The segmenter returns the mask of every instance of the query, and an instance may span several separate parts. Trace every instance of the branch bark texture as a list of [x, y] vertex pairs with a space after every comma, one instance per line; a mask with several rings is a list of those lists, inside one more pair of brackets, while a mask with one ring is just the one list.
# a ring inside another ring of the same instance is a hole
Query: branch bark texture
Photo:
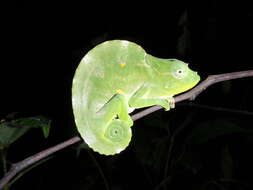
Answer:
[[[63, 142], [42, 151], [23, 160], [13, 164], [12, 165], [10, 169], [4, 176], [0, 181], [0, 188], [1, 190], [4, 186], [6, 184], [21, 171], [26, 168], [30, 166], [40, 160], [45, 158], [50, 155], [58, 151], [78, 142], [81, 141], [81, 137], [75, 136]], [[193, 100], [203, 91], [210, 86], [216, 83], [229, 80], [247, 77], [252, 77], [253, 75], [253, 70], [249, 70], [247, 71], [235, 72], [223, 74], [213, 75], [208, 76], [205, 80], [198, 84], [196, 87], [189, 91], [175, 97], [175, 103], [180, 102], [184, 100]], [[138, 113], [131, 116], [134, 121], [139, 119], [149, 114], [158, 110], [162, 109], [162, 107], [158, 106], [153, 106]]]

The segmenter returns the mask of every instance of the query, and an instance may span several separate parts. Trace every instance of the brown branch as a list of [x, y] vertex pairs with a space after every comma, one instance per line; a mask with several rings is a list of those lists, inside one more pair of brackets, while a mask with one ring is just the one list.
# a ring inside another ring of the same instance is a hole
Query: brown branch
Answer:
[[[188, 106], [197, 108], [201, 109], [205, 109], [218, 112], [226, 112], [234, 114], [238, 114], [242, 115], [253, 116], [253, 112], [243, 110], [233, 109], [220, 107], [205, 105], [200, 104], [188, 103], [183, 103], [179, 105], [182, 106]], [[178, 104], [177, 107], [179, 106]]]
[[[6, 184], [18, 173], [29, 166], [46, 157], [56, 152], [57, 151], [67, 147], [80, 141], [81, 141], [81, 137], [75, 136], [70, 139], [63, 142], [47, 149], [29, 157], [19, 162], [12, 164], [11, 168], [10, 169], [4, 176], [0, 181], [0, 188], [1, 190], [4, 186]], [[213, 84], [223, 81], [253, 76], [253, 70], [247, 70], [249, 71], [245, 71], [214, 75], [208, 76], [207, 79], [202, 82], [194, 88], [191, 90], [181, 95], [175, 97], [175, 103], [180, 102], [184, 100], [194, 100], [200, 93]], [[146, 109], [145, 110], [133, 115], [132, 118], [134, 121], [139, 119], [151, 113], [160, 109], [162, 109], [162, 107], [158, 106], [153, 106], [153, 107]]]
[[80, 137], [76, 136], [72, 138], [56, 145], [40, 152], [29, 157], [19, 162], [12, 164], [11, 168], [10, 169], [0, 181], [0, 188], [1, 190], [4, 186], [6, 184], [18, 173], [29, 166], [46, 157], [57, 151], [62, 149], [66, 147], [76, 143], [81, 140]]

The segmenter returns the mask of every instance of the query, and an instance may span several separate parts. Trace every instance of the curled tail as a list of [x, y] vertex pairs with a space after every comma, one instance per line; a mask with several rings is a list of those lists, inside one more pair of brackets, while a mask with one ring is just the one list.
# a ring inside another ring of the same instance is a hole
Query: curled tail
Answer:
[[131, 139], [132, 134], [131, 131], [131, 124], [119, 119], [113, 119], [109, 122], [104, 122], [104, 117], [98, 118], [94, 118], [95, 113], [87, 109], [86, 97], [84, 91], [80, 89], [78, 84], [73, 84], [72, 89], [72, 104], [75, 121], [78, 130], [80, 134], [83, 139], [88, 145], [91, 148], [95, 151], [105, 155], [111, 155], [119, 153], [127, 147]]
[[[117, 119], [114, 119], [109, 125], [105, 126], [82, 126], [84, 128], [80, 130], [81, 127], [77, 127], [81, 135], [84, 140], [88, 145], [91, 148], [95, 151], [101, 154], [108, 155], [113, 155], [119, 153], [123, 150], [128, 146], [131, 139], [132, 134], [131, 129], [125, 122]], [[99, 124], [103, 125], [103, 123]]]

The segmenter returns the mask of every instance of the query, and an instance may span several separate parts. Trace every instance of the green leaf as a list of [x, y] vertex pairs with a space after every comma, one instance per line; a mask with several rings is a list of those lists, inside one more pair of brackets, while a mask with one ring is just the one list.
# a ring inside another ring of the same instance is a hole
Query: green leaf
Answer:
[[229, 146], [227, 144], [222, 147], [221, 156], [221, 168], [222, 174], [224, 179], [233, 179], [234, 175], [233, 176], [234, 172], [234, 162], [231, 154], [229, 148]]
[[50, 130], [51, 126], [51, 122], [49, 122], [49, 123], [44, 125], [44, 126], [41, 127], [44, 137], [47, 138], [49, 135]]
[[241, 128], [236, 122], [231, 119], [225, 118], [219, 118], [221, 119], [210, 120], [202, 123], [195, 127], [192, 132], [187, 141], [191, 144], [201, 144], [205, 143], [210, 140], [216, 138], [220, 136], [226, 135], [234, 133], [252, 133], [253, 131], [253, 130]]
[[7, 122], [5, 123], [0, 124], [0, 149], [3, 149], [7, 147], [11, 144], [28, 131], [31, 127], [16, 127], [9, 125], [11, 123]]
[[[28, 131], [32, 128], [36, 128], [40, 127], [45, 128], [49, 128], [50, 126], [50, 120], [46, 119], [47, 118], [40, 116], [36, 116], [38, 117], [32, 117], [15, 119], [10, 121], [7, 121], [3, 120], [1, 124], [0, 122], [0, 149], [2, 149], [7, 148], [7, 147], [18, 139]], [[49, 129], [46, 129], [46, 133], [43, 133], [47, 135], [48, 135], [49, 131]]]

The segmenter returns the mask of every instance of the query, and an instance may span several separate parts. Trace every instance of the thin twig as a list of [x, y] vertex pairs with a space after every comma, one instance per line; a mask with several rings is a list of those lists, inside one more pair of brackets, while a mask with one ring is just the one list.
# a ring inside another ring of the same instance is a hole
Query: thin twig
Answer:
[[[7, 172], [7, 159], [6, 161], [7, 157], [7, 153], [6, 149], [2, 149], [4, 150], [0, 150], [2, 151], [0, 152], [2, 160], [0, 161], [2, 161], [4, 176]], [[4, 190], [9, 190], [9, 186], [11, 185], [8, 184], [4, 186]]]
[[108, 190], [110, 190], [109, 185], [105, 176], [101, 167], [100, 166], [98, 162], [92, 153], [93, 152], [88, 151], [88, 153], [92, 160], [96, 166], [98, 170], [105, 185], [105, 189]]
[[0, 181], [0, 188], [1, 190], [4, 186], [6, 184], [18, 173], [29, 166], [44, 158], [45, 158], [55, 152], [64, 148], [68, 146], [76, 143], [81, 140], [78, 136], [76, 136], [68, 140], [58, 144], [45, 150], [40, 152], [25, 159], [19, 162], [12, 164], [11, 168], [10, 169]]
[[[179, 105], [181, 106], [187, 106], [203, 109], [205, 109], [218, 112], [226, 112], [234, 114], [236, 114], [248, 116], [253, 116], [253, 112], [251, 112], [243, 110], [234, 109], [228, 108], [218, 107], [206, 105], [199, 104], [189, 103], [183, 103]], [[180, 106], [178, 105], [177, 105], [178, 108]]]
[[20, 178], [25, 174], [34, 168], [43, 163], [44, 163], [53, 157], [54, 156], [49, 156], [51, 157], [48, 157], [42, 160], [40, 160], [33, 165], [30, 165], [30, 167], [28, 167], [19, 172], [19, 174], [15, 176], [9, 184], [8, 182], [8, 184], [10, 188], [12, 184], [13, 184]]
[[7, 173], [7, 164], [6, 160], [7, 156], [6, 157], [7, 153], [5, 149], [3, 149], [3, 151], [2, 149], [0, 153], [1, 155], [1, 159], [3, 166], [3, 170], [4, 174]]
[[[49, 148], [36, 154], [29, 157], [19, 162], [12, 164], [11, 168], [10, 169], [4, 176], [0, 181], [0, 188], [1, 190], [4, 186], [6, 184], [18, 173], [29, 166], [46, 157], [56, 152], [57, 151], [67, 147], [80, 141], [81, 141], [80, 137], [76, 136], [70, 139], [59, 144]], [[184, 100], [194, 100], [200, 93], [213, 84], [223, 81], [225, 81], [240, 78], [249, 77], [253, 76], [253, 70], [247, 70], [249, 71], [245, 71], [229, 73], [209, 76], [209, 77], [194, 88], [186, 93], [183, 94], [175, 97], [175, 103], [180, 102]], [[131, 116], [134, 121], [139, 119], [151, 113], [160, 109], [162, 108], [159, 106], [154, 106]]]
[[168, 151], [168, 155], [166, 161], [164, 173], [164, 177], [165, 179], [168, 175], [169, 168], [169, 164], [171, 161], [172, 149], [173, 151], [175, 139], [178, 134], [187, 126], [188, 126], [188, 125], [192, 120], [194, 114], [193, 113], [193, 112], [189, 114], [188, 115], [184, 121], [174, 132], [171, 136], [170, 141], [170, 143]]

